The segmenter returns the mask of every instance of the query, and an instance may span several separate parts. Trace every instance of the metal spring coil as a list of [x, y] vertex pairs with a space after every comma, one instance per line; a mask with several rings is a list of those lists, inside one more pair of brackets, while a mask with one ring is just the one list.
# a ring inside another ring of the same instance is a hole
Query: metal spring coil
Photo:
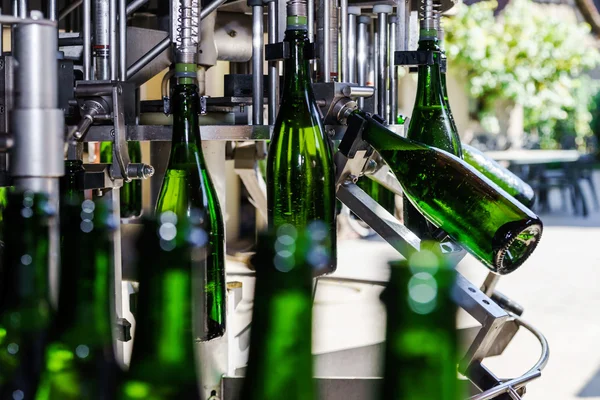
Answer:
[[178, 52], [191, 52], [196, 53], [196, 49], [198, 44], [199, 22], [199, 0], [180, 0], [179, 4], [177, 34], [176, 40]]

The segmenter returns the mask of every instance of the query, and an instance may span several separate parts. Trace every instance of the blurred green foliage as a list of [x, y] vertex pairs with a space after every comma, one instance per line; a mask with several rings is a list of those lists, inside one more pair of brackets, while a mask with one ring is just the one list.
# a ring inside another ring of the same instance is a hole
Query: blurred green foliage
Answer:
[[579, 147], [592, 132], [590, 125], [592, 118], [589, 108], [590, 99], [598, 92], [598, 86], [583, 73], [597, 66], [600, 62], [600, 56], [587, 24], [571, 22], [543, 12], [540, 5], [528, 0], [512, 0], [498, 16], [493, 15], [497, 5], [497, 1], [482, 1], [469, 6], [460, 4], [457, 15], [446, 19], [446, 48], [452, 72], [465, 76], [470, 95], [477, 100], [478, 108], [477, 113], [483, 127], [493, 133], [497, 133], [498, 122], [494, 112], [494, 105], [500, 100], [507, 100], [523, 105], [525, 114], [525, 131], [539, 134], [540, 143], [544, 147], [554, 147], [562, 141], [564, 135], [574, 136]]

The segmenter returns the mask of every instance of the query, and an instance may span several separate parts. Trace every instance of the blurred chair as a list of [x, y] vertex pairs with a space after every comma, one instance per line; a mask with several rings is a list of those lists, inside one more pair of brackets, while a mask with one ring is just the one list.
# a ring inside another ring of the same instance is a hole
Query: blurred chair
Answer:
[[536, 192], [537, 202], [536, 201], [538, 212], [551, 212], [549, 197], [550, 190], [557, 189], [560, 191], [562, 200], [562, 207], [565, 212], [567, 211], [567, 205], [570, 199], [573, 211], [577, 215], [581, 215], [587, 217], [589, 213], [587, 203], [580, 185], [580, 171], [576, 162], [572, 165], [560, 163], [550, 163], [531, 166], [529, 173], [528, 182]]

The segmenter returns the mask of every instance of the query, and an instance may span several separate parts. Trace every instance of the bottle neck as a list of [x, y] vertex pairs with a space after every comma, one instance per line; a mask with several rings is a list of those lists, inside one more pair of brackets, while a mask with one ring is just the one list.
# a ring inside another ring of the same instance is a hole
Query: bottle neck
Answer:
[[[307, 30], [305, 25], [292, 25], [288, 23], [288, 28], [285, 33], [285, 37], [284, 42], [289, 43], [290, 57], [284, 61], [284, 88], [282, 101], [291, 100], [306, 96], [307, 92], [312, 92], [309, 68], [308, 47], [310, 43]], [[302, 19], [306, 17], [293, 17]]]
[[425, 150], [429, 148], [428, 146], [418, 143], [403, 137], [388, 129], [386, 126], [370, 117], [364, 112], [359, 110], [354, 112], [348, 119], [348, 125], [355, 123], [363, 123], [356, 120], [357, 119], [363, 120], [365, 122], [363, 131], [362, 132], [362, 138], [380, 153], [387, 151], [400, 151], [421, 150]]
[[429, 38], [426, 40], [420, 40], [418, 50], [421, 51], [434, 51], [434, 63], [431, 65], [420, 65], [418, 68], [418, 80], [417, 95], [415, 103], [415, 108], [419, 107], [444, 106], [442, 90], [442, 78], [440, 68], [441, 56], [439, 52], [438, 42], [436, 38]]
[[69, 203], [80, 203], [83, 199], [83, 192], [82, 190], [84, 182], [84, 175], [85, 171], [83, 167], [83, 162], [80, 160], [65, 160], [65, 175], [61, 179], [61, 191], [63, 200]]
[[170, 163], [182, 163], [195, 161], [198, 153], [201, 159], [202, 154], [199, 150], [201, 147], [201, 141], [199, 127], [198, 115], [200, 100], [198, 90], [198, 86], [194, 83], [178, 83], [174, 88], [172, 92], [171, 101], [173, 120], [173, 131], [171, 157]]

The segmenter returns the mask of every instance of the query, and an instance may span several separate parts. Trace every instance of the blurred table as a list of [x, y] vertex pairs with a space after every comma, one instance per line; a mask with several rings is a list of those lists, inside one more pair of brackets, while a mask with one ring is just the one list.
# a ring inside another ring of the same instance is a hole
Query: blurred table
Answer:
[[547, 164], [552, 163], [565, 163], [576, 162], [581, 155], [577, 150], [506, 150], [502, 151], [488, 151], [484, 153], [488, 156], [497, 161], [504, 162], [515, 165]]

